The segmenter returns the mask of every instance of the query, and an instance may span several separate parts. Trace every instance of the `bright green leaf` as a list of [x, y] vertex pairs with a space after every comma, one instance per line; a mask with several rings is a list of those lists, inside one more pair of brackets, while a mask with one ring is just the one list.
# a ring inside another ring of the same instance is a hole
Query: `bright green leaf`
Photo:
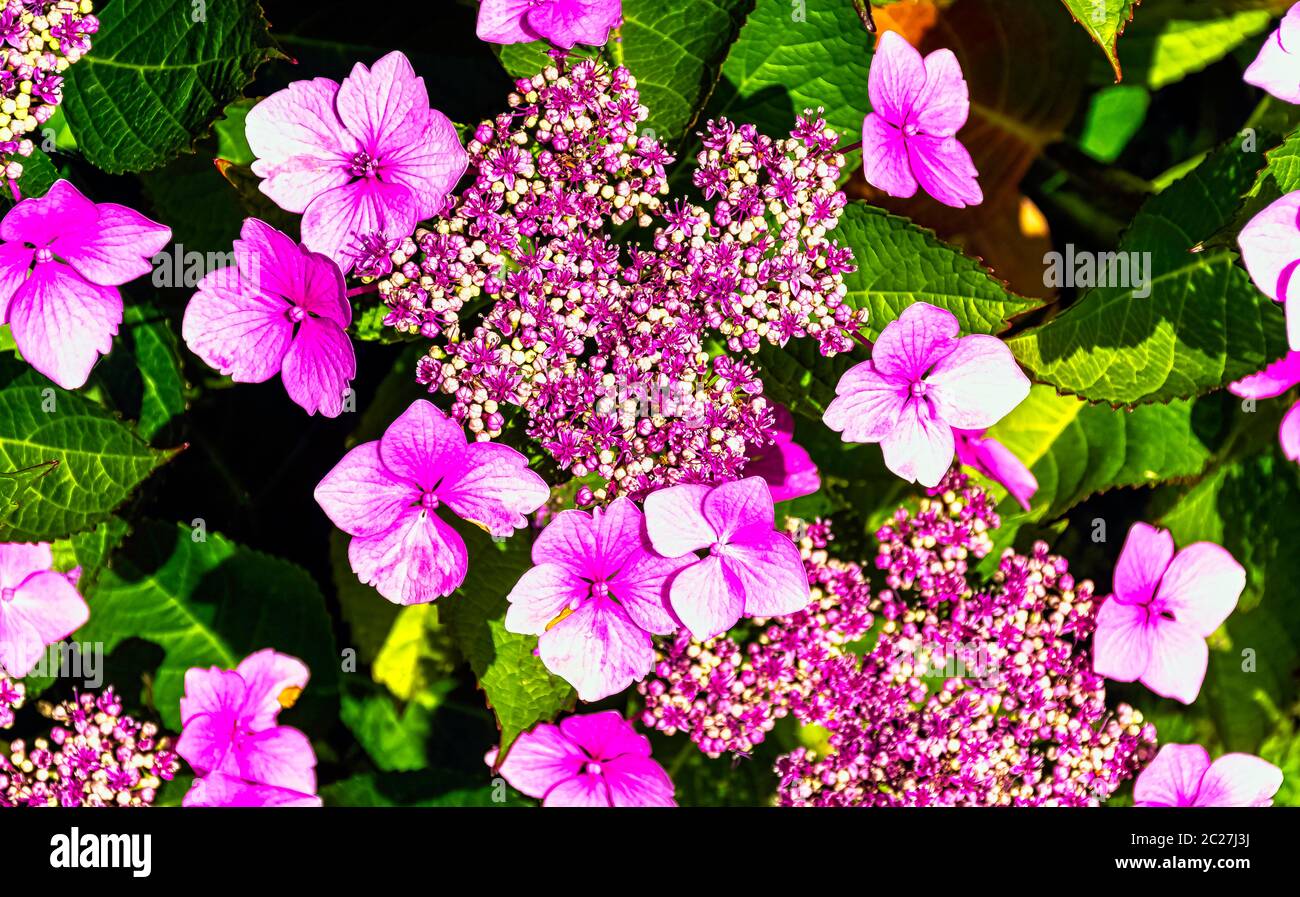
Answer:
[[1061, 0], [1071, 15], [1102, 49], [1114, 70], [1116, 82], [1122, 79], [1122, 70], [1118, 52], [1118, 41], [1126, 26], [1132, 19], [1135, 7], [1140, 0]]

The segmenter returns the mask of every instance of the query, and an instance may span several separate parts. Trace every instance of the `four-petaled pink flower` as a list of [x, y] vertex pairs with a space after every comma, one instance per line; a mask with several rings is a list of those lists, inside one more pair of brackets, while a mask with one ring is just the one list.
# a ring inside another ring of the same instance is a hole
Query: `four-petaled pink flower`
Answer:
[[885, 32], [880, 38], [869, 72], [869, 92], [873, 110], [865, 119], [863, 127], [864, 176], [869, 183], [893, 197], [911, 198], [919, 186], [941, 203], [959, 208], [982, 203], [983, 195], [971, 156], [955, 135], [966, 123], [970, 106], [968, 90], [959, 62], [951, 51], [943, 48], [924, 57], [896, 32]]
[[745, 475], [762, 477], [767, 483], [774, 501], [786, 501], [816, 493], [821, 485], [819, 472], [808, 452], [794, 441], [795, 419], [784, 406], [774, 405], [775, 420], [773, 444], [747, 450], [747, 462], [744, 468]]
[[1295, 4], [1289, 10], [1276, 30], [1270, 34], [1253, 63], [1247, 69], [1244, 76], [1246, 82], [1259, 87], [1281, 100], [1295, 104], [1300, 103], [1300, 4]]
[[1246, 581], [1245, 571], [1223, 547], [1207, 542], [1193, 543], [1176, 554], [1172, 535], [1167, 531], [1139, 522], [1130, 529], [1114, 573], [1114, 594], [1105, 600], [1098, 611], [1094, 645], [1094, 672], [1116, 681], [1140, 681], [1157, 694], [1189, 705], [1198, 695], [1209, 663], [1206, 639], [1235, 608]]
[[316, 795], [315, 755], [307, 736], [296, 728], [278, 724], [279, 711], [293, 705], [309, 680], [309, 670], [301, 660], [266, 648], [243, 659], [235, 670], [192, 668], [185, 673], [185, 693], [180, 702], [182, 729], [176, 752], [192, 766], [199, 777], [183, 802], [187, 806], [321, 805]]
[[535, 540], [532, 550], [534, 566], [524, 574], [509, 595], [510, 607], [504, 620], [507, 631], [539, 636], [539, 655], [546, 667], [573, 685], [583, 701], [595, 701], [617, 693], [643, 678], [653, 665], [655, 657], [651, 634], [670, 634], [679, 627], [667, 608], [667, 579], [694, 559], [661, 557], [650, 550], [641, 513], [630, 499], [621, 496], [604, 509], [597, 508], [590, 514], [574, 510], [561, 511]]
[[[651, 758], [651, 743], [615, 710], [592, 714], [568, 716], [555, 725], [544, 723], [519, 736], [510, 748], [498, 771], [513, 788], [530, 797], [541, 799], [544, 807], [676, 807], [673, 783], [661, 766]], [[494, 764], [498, 752], [494, 749], [487, 754], [488, 765]]]
[[441, 505], [497, 537], [506, 537], [528, 524], [525, 516], [539, 509], [550, 493], [544, 480], [528, 468], [525, 457], [510, 447], [490, 442], [468, 443], [461, 427], [427, 400], [416, 400], [387, 430], [380, 440], [364, 443], [351, 450], [316, 487], [315, 499], [332, 521], [353, 538], [348, 551], [352, 569], [364, 583], [374, 586], [386, 599], [399, 604], [427, 603], [452, 592], [464, 581], [468, 562], [466, 546], [460, 535], [435, 512]]
[[99, 357], [108, 353], [123, 317], [123, 302], [117, 287], [151, 272], [151, 258], [170, 242], [171, 230], [122, 205], [110, 203], [94, 204], [66, 180], [58, 180], [44, 197], [24, 199], [13, 207], [0, 223], [0, 324], [8, 322], [20, 353], [31, 366], [64, 389], [83, 387]]
[[[1300, 383], [1300, 352], [1292, 351], [1260, 372], [1230, 384], [1229, 391], [1238, 397], [1257, 400], [1271, 398], [1281, 395]], [[1288, 411], [1279, 426], [1279, 441], [1285, 456], [1292, 461], [1300, 461], [1300, 402], [1296, 402]]]
[[1007, 347], [995, 337], [977, 334], [958, 339], [959, 323], [952, 313], [925, 303], [914, 303], [896, 320], [887, 325], [874, 346], [871, 360], [857, 365], [844, 374], [837, 386], [837, 397], [824, 412], [824, 422], [847, 442], [881, 443], [886, 466], [903, 479], [930, 487], [936, 486], [952, 463], [955, 445], [954, 428], [976, 430], [991, 426], [1026, 398], [1031, 386]]
[[610, 30], [617, 26], [622, 17], [621, 0], [482, 0], [477, 21], [477, 35], [481, 40], [501, 44], [525, 43], [548, 39], [554, 46], [570, 49], [576, 44], [602, 46], [607, 42]]
[[[809, 584], [798, 547], [787, 535], [774, 529], [775, 518], [772, 496], [762, 477], [752, 477], [715, 486], [685, 484], [658, 490], [645, 499], [646, 529], [653, 549], [668, 558], [687, 558], [690, 563], [675, 574], [670, 583], [669, 599], [672, 610], [694, 637], [704, 641], [728, 630], [743, 616], [773, 617], [787, 615], [803, 609], [811, 599]], [[702, 548], [710, 552], [703, 559], [694, 554]]]
[[1166, 744], [1137, 778], [1134, 789], [1134, 806], [1159, 807], [1269, 807], [1283, 780], [1282, 770], [1258, 757], [1242, 753], [1227, 753], [1211, 763], [1207, 750], [1198, 745]]
[[1256, 215], [1240, 232], [1238, 239], [1243, 261], [1257, 288], [1266, 295], [1284, 306], [1289, 348], [1300, 352], [1300, 284], [1293, 284], [1295, 272], [1300, 266], [1300, 189], [1281, 197]]
[[440, 212], [467, 166], [468, 157], [450, 120], [430, 107], [426, 87], [401, 51], [385, 55], [370, 70], [358, 62], [341, 85], [325, 78], [294, 82], [256, 105], [247, 116], [246, 137], [256, 157], [252, 172], [265, 179], [259, 189], [286, 211], [303, 214], [301, 229], [304, 246], [333, 258], [347, 274], [359, 259], [372, 255], [375, 248], [413, 233], [417, 223]]
[[52, 570], [53, 556], [50, 544], [0, 543], [0, 673], [19, 679], [29, 674], [44, 655], [46, 648], [68, 636], [85, 624], [90, 616], [88, 607], [69, 576]]
[[308, 412], [335, 418], [342, 412], [349, 382], [356, 375], [355, 353], [345, 329], [351, 322], [351, 309], [339, 267], [325, 255], [312, 252], [258, 219], [245, 220], [240, 239], [233, 242], [236, 264], [207, 273], [187, 307], [182, 324], [182, 335], [189, 348], [205, 362], [237, 382], [262, 383], [279, 373], [289, 397]]
[[985, 476], [1002, 485], [1008, 492], [1026, 511], [1030, 510], [1030, 500], [1038, 488], [1036, 477], [1011, 451], [995, 439], [985, 436], [985, 429], [967, 430], [953, 428], [954, 432], [957, 458], [960, 463], [973, 468]]

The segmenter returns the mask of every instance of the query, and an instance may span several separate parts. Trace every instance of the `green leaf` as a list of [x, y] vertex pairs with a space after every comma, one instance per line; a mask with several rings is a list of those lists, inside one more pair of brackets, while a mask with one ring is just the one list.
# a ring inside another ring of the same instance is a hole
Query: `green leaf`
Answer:
[[427, 770], [418, 772], [357, 775], [321, 788], [320, 793], [326, 806], [401, 807], [443, 807], [530, 806], [534, 803], [523, 798], [499, 780], [490, 785], [473, 785], [464, 774], [447, 773], [436, 770]]
[[236, 544], [218, 533], [197, 531], [183, 525], [149, 522], [138, 528], [88, 595], [91, 611], [90, 621], [76, 635], [83, 641], [102, 641], [108, 653], [126, 639], [137, 638], [156, 644], [165, 652], [153, 682], [153, 704], [168, 729], [179, 730], [179, 700], [184, 690], [183, 676], [188, 668], [215, 666], [232, 670], [246, 655], [267, 647], [301, 658], [311, 670], [312, 679], [293, 711], [295, 718], [324, 724], [336, 714], [340, 665], [323, 597], [311, 576], [295, 564]]
[[77, 534], [68, 539], [54, 542], [52, 548], [56, 569], [66, 572], [76, 567], [82, 568], [77, 586], [84, 593], [92, 590], [109, 561], [111, 555], [130, 533], [130, 526], [122, 518], [112, 517], [89, 532]]
[[[23, 165], [23, 171], [17, 182], [21, 198], [44, 196], [61, 175], [50, 157], [37, 147], [29, 157], [19, 157], [17, 161]], [[7, 186], [0, 193], [6, 205], [13, 205], [12, 196]]]
[[[231, 253], [233, 241], [238, 238], [243, 220], [250, 212], [244, 205], [242, 196], [222, 174], [207, 153], [177, 157], [161, 169], [140, 175], [146, 195], [154, 211], [154, 217], [172, 227], [175, 244], [170, 250], [175, 254], [168, 269], [155, 270], [156, 277], [165, 278], [162, 286], [187, 287], [192, 291], [207, 268], [207, 253]], [[203, 268], [192, 267], [187, 260], [196, 252], [205, 254]], [[181, 262], [179, 279], [175, 267], [175, 258]]]
[[457, 659], [448, 631], [439, 625], [437, 610], [433, 604], [402, 607], [373, 664], [373, 679], [386, 686], [394, 696], [404, 701], [409, 701], [428, 694], [428, 690], [433, 684], [445, 680], [457, 665]]
[[123, 326], [116, 339], [115, 350], [95, 370], [95, 381], [103, 385], [117, 410], [138, 422], [136, 429], [140, 436], [149, 441], [174, 429], [174, 424], [186, 410], [186, 384], [182, 374], [179, 339], [165, 316], [153, 303], [132, 302], [125, 307]]
[[384, 599], [373, 587], [363, 584], [352, 570], [348, 557], [348, 547], [352, 537], [334, 528], [330, 535], [330, 551], [332, 575], [343, 618], [348, 624], [351, 640], [347, 647], [355, 649], [358, 658], [365, 664], [374, 662], [397, 618], [401, 608]]
[[856, 346], [853, 351], [828, 358], [822, 356], [815, 339], [795, 339], [782, 348], [763, 342], [755, 357], [759, 374], [764, 386], [764, 394], [785, 406], [794, 413], [819, 420], [835, 396], [835, 389], [844, 373], [854, 365], [870, 358], [869, 352], [863, 346]]
[[1118, 53], [1118, 41], [1128, 23], [1132, 20], [1135, 7], [1140, 0], [1062, 0], [1069, 13], [1087, 32], [1102, 49], [1113, 68], [1116, 82], [1121, 80], [1123, 75]]
[[439, 602], [439, 614], [451, 631], [460, 651], [468, 661], [496, 717], [501, 733], [501, 758], [518, 735], [540, 721], [547, 721], [574, 704], [575, 692], [566, 682], [548, 672], [535, 653], [538, 638], [507, 632], [504, 625], [508, 593], [530, 565], [530, 543], [525, 530], [504, 542], [496, 542], [478, 529], [457, 524], [457, 530], [464, 537], [469, 551], [469, 571], [463, 587]]
[[258, 66], [278, 53], [269, 35], [267, 24], [257, 0], [231, 0], [197, 5], [190, 0], [108, 0], [95, 9], [101, 24], [89, 54], [67, 70], [62, 107], [81, 151], [90, 162], [111, 173], [150, 170], [191, 149], [194, 140], [206, 133], [227, 103], [239, 96]]
[[[1089, 400], [1117, 405], [1168, 401], [1201, 394], [1258, 371], [1287, 352], [1281, 308], [1258, 291], [1226, 245], [1194, 253], [1199, 244], [1218, 234], [1233, 220], [1239, 201], [1254, 181], [1259, 162], [1230, 144], [1145, 204], [1118, 247], [1125, 260], [1139, 259], [1145, 278], [1127, 277], [1132, 284], [1146, 280], [1149, 297], [1138, 286], [1098, 286], [1085, 292], [1074, 305], [1044, 325], [1008, 341], [1018, 358], [1039, 380]], [[1106, 264], [1112, 276], [1122, 268]]]
[[1151, 102], [1150, 92], [1144, 87], [1133, 85], [1114, 85], [1098, 91], [1092, 96], [1079, 141], [1080, 149], [1099, 161], [1108, 164], [1114, 163], [1142, 126]]
[[853, 249], [857, 271], [846, 276], [847, 299], [854, 307], [870, 309], [868, 327], [872, 340], [913, 302], [924, 302], [946, 309], [958, 317], [963, 333], [996, 334], [1006, 329], [1013, 317], [1042, 306], [1041, 300], [1017, 296], [975, 260], [937, 238], [931, 231], [914, 226], [910, 221], [861, 202], [850, 202], [833, 236]]
[[434, 714], [444, 694], [456, 685], [454, 679], [441, 680], [436, 690], [429, 690], [400, 708], [392, 696], [373, 683], [349, 680], [342, 696], [340, 712], [342, 721], [352, 733], [376, 767], [385, 772], [402, 772], [419, 770], [429, 766], [428, 743], [433, 732]]
[[254, 98], [242, 98], [229, 104], [225, 109], [222, 118], [217, 121], [214, 127], [217, 140], [217, 156], [238, 165], [251, 165], [256, 158], [248, 143], [245, 131], [246, 119], [249, 112], [258, 101]]
[[21, 504], [8, 518], [5, 539], [17, 541], [50, 541], [90, 529], [107, 518], [126, 501], [136, 487], [171, 455], [151, 448], [117, 418], [77, 394], [57, 388], [26, 365], [10, 357], [0, 356], [0, 471], [20, 471], [49, 465], [49, 473], [32, 479], [16, 498]]

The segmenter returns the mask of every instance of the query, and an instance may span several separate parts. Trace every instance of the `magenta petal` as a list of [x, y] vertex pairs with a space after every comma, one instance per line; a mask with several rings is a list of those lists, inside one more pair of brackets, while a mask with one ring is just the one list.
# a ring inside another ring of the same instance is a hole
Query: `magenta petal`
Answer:
[[19, 202], [0, 220], [0, 240], [17, 243], [29, 243], [37, 247], [47, 247], [57, 239], [74, 234], [90, 234], [94, 229], [98, 216], [95, 205], [65, 178], [54, 183], [43, 197], [30, 197]]
[[899, 417], [895, 429], [880, 442], [886, 466], [898, 476], [909, 482], [917, 482], [928, 488], [936, 487], [952, 464], [955, 447], [955, 439], [951, 428], [946, 422], [934, 418], [926, 403], [914, 400], [907, 403]]
[[305, 689], [310, 677], [310, 670], [300, 659], [280, 653], [268, 648], [251, 654], [238, 664], [236, 671], [243, 681], [245, 688], [240, 717], [250, 729], [259, 730], [274, 726], [282, 707], [281, 698], [286, 690]]
[[1285, 456], [1292, 461], [1300, 461], [1300, 401], [1290, 408], [1284, 417], [1279, 428], [1279, 441]]
[[799, 549], [789, 537], [782, 533], [770, 531], [749, 537], [744, 543], [734, 542], [728, 545], [722, 558], [724, 566], [740, 584], [745, 596], [744, 611], [745, 616], [774, 617], [794, 613], [806, 607], [811, 599], [809, 584]]
[[383, 182], [373, 178], [368, 178], [328, 190], [311, 201], [303, 216], [301, 224], [303, 245], [334, 260], [345, 274], [351, 271], [361, 251], [359, 240], [367, 235], [383, 234], [391, 238], [412, 233], [418, 220], [417, 199], [408, 188], [400, 184]]
[[695, 556], [690, 554], [676, 558], [666, 558], [639, 547], [625, 562], [615, 577], [607, 582], [611, 592], [638, 626], [648, 632], [663, 635], [677, 631], [678, 623], [669, 609], [670, 583], [676, 572], [695, 562]]
[[313, 794], [306, 794], [289, 789], [247, 782], [239, 778], [218, 772], [214, 772], [196, 779], [182, 801], [183, 807], [322, 807], [322, 798]]
[[1159, 584], [1174, 556], [1174, 543], [1172, 535], [1167, 531], [1139, 521], [1130, 528], [1120, 554], [1114, 574], [1114, 591], [1120, 602], [1128, 604], [1145, 604], [1151, 601]]
[[1238, 239], [1243, 261], [1255, 284], [1263, 293], [1276, 301], [1284, 301], [1289, 283], [1300, 257], [1300, 230], [1297, 226], [1297, 217], [1300, 212], [1300, 191], [1294, 191], [1277, 200], [1260, 212], [1241, 230]]
[[546, 794], [543, 800], [543, 807], [567, 807], [571, 808], [588, 807], [610, 807], [612, 804], [604, 778], [590, 773], [580, 773], [571, 778], [556, 782]]
[[596, 701], [620, 692], [646, 675], [654, 665], [655, 655], [650, 635], [634, 624], [623, 608], [607, 598], [593, 598], [542, 634], [539, 639], [539, 655], [547, 669], [572, 684], [582, 701]]
[[19, 243], [0, 244], [0, 324], [7, 322], [8, 307], [13, 297], [29, 276], [35, 252], [32, 248]]
[[526, 15], [533, 5], [533, 0], [482, 0], [479, 9], [476, 28], [478, 38], [487, 42], [502, 44], [527, 43], [540, 39], [540, 35], [527, 26]]
[[44, 645], [52, 645], [73, 633], [89, 620], [89, 609], [84, 599], [63, 573], [52, 571], [34, 573], [15, 590], [10, 606], [28, 621]]
[[250, 147], [257, 158], [252, 164], [253, 173], [264, 179], [258, 188], [281, 208], [292, 213], [302, 213], [316, 196], [349, 183], [348, 163], [361, 148], [357, 140], [344, 129], [334, 106], [339, 85], [330, 79], [318, 78], [293, 83], [256, 104], [246, 117], [245, 132]]
[[617, 26], [622, 17], [621, 0], [552, 0], [552, 2], [533, 6], [526, 15], [528, 27], [558, 46], [569, 50], [577, 43], [592, 46], [603, 46], [608, 40], [610, 30]]
[[238, 723], [234, 712], [224, 708], [211, 712], [198, 713], [187, 719], [176, 746], [177, 752], [199, 775], [217, 769], [230, 761], [230, 752], [233, 745], [232, 733]]
[[809, 453], [801, 446], [793, 442], [777, 440], [774, 444], [750, 451], [744, 470], [746, 475], [762, 477], [768, 485], [773, 501], [787, 501], [815, 493], [820, 489], [821, 483], [819, 472]]
[[250, 383], [264, 382], [278, 373], [293, 336], [293, 324], [288, 317], [289, 305], [282, 300], [251, 291], [236, 268], [230, 267], [211, 272], [200, 281], [198, 289], [187, 306], [182, 324], [182, 335], [188, 347], [207, 364], [237, 382]]
[[1025, 400], [1030, 390], [1030, 382], [1018, 366], [1009, 348], [999, 338], [983, 335], [972, 335], [959, 340], [955, 350], [937, 362], [926, 379], [928, 386], [927, 396], [934, 404], [937, 417], [952, 426], [964, 429], [985, 428], [991, 426]]
[[872, 363], [877, 374], [886, 379], [900, 383], [905, 387], [924, 378], [934, 366], [958, 348], [959, 322], [951, 312], [923, 302], [916, 302], [911, 305], [894, 321], [885, 326], [872, 351]]
[[1178, 622], [1161, 619], [1150, 629], [1151, 652], [1149, 661], [1140, 681], [1158, 695], [1190, 705], [1198, 695], [1208, 667], [1208, 649], [1205, 639], [1190, 626]]
[[349, 558], [352, 569], [363, 583], [374, 586], [381, 595], [393, 603], [407, 605], [430, 602], [451, 593], [463, 583], [468, 566], [467, 551], [460, 535], [436, 515], [417, 509], [408, 509], [387, 531], [371, 537], [354, 537], [349, 547]]
[[1271, 33], [1262, 46], [1256, 58], [1242, 76], [1247, 83], [1261, 88], [1279, 99], [1292, 104], [1300, 103], [1300, 55], [1288, 51], [1283, 43], [1283, 30], [1279, 29]]
[[526, 458], [513, 448], [498, 443], [474, 442], [466, 450], [462, 471], [457, 477], [449, 473], [447, 480], [437, 491], [438, 499], [463, 519], [478, 525], [493, 536], [505, 537], [528, 525], [526, 515], [538, 510], [549, 496], [549, 488], [543, 479], [528, 468]]
[[697, 640], [706, 640], [729, 630], [740, 618], [744, 610], [744, 590], [740, 583], [716, 555], [711, 555], [679, 571], [670, 583], [670, 604], [676, 615]]
[[1204, 807], [1267, 807], [1272, 805], [1274, 796], [1281, 787], [1283, 776], [1281, 769], [1256, 756], [1242, 753], [1229, 753], [1220, 757], [1212, 763], [1202, 778], [1194, 805]]
[[432, 490], [444, 477], [464, 464], [466, 441], [462, 428], [429, 401], [418, 398], [388, 427], [380, 442], [380, 456], [387, 470], [395, 476], [418, 485], [424, 491]]
[[84, 385], [99, 357], [110, 352], [123, 315], [123, 305], [118, 289], [89, 283], [68, 266], [56, 261], [36, 265], [31, 275], [14, 296], [8, 312], [13, 337], [23, 358], [34, 368], [64, 389], [77, 389]]
[[647, 535], [655, 551], [667, 557], [678, 557], [712, 545], [719, 537], [705, 516], [704, 503], [711, 487], [695, 484], [683, 484], [657, 490], [646, 498], [644, 504]]
[[1203, 638], [1208, 637], [1220, 626], [1236, 606], [1246, 583], [1246, 571], [1225, 548], [1209, 542], [1199, 542], [1185, 547], [1177, 553], [1160, 582], [1155, 600], [1161, 611], [1171, 611], [1176, 620]]
[[378, 441], [361, 444], [347, 453], [317, 486], [314, 493], [316, 501], [335, 525], [350, 535], [365, 537], [374, 536], [386, 531], [405, 510], [420, 501], [420, 492], [412, 483], [395, 478], [381, 462]]
[[102, 286], [118, 286], [149, 274], [152, 269], [151, 259], [171, 241], [172, 229], [153, 221], [127, 207], [111, 203], [96, 205], [97, 219], [93, 227], [73, 232], [54, 241], [50, 248], [57, 257], [67, 262], [86, 280]]
[[13, 606], [12, 602], [0, 602], [0, 669], [12, 677], [23, 678], [32, 670], [45, 654], [46, 645], [33, 625], [20, 610]]
[[340, 86], [336, 100], [338, 114], [350, 133], [358, 138], [364, 150], [383, 163], [389, 150], [410, 144], [425, 131], [430, 108], [428, 94], [423, 79], [416, 75], [407, 57], [401, 51], [393, 51], [379, 59], [370, 69], [358, 61]]
[[504, 623], [507, 631], [518, 634], [543, 635], [550, 626], [557, 623], [565, 610], [579, 605], [587, 599], [591, 590], [590, 583], [579, 578], [572, 570], [554, 563], [540, 563], [525, 572], [507, 596], [509, 604]]
[[910, 121], [924, 133], [938, 137], [952, 136], [966, 124], [970, 109], [969, 91], [958, 60], [951, 50], [944, 48], [930, 53], [924, 60], [926, 78], [924, 86], [914, 101], [914, 108]]
[[53, 565], [53, 556], [51, 546], [47, 543], [0, 543], [0, 588], [16, 588], [32, 574], [49, 570]]
[[1093, 667], [1097, 674], [1116, 681], [1127, 682], [1136, 681], [1146, 669], [1151, 657], [1153, 633], [1148, 625], [1148, 613], [1145, 605], [1123, 604], [1114, 597], [1105, 599], [1098, 611], [1093, 647], [1094, 662]]
[[775, 516], [773, 502], [768, 486], [761, 477], [752, 476], [741, 480], [724, 483], [713, 488], [704, 499], [701, 510], [719, 542], [727, 542], [740, 530], [755, 526], [768, 532], [775, 526]]
[[246, 688], [243, 678], [236, 672], [215, 667], [197, 668], [187, 669], [184, 678], [185, 691], [179, 702], [182, 724], [186, 727], [192, 718], [202, 714], [230, 714], [232, 718], [243, 705]]
[[1030, 510], [1030, 501], [1038, 488], [1036, 477], [1012, 452], [995, 439], [983, 436], [983, 430], [965, 430], [955, 429], [957, 457], [961, 463], [974, 468], [984, 475], [1004, 486], [1008, 492], [1026, 511]]
[[956, 137], [940, 138], [919, 134], [907, 139], [907, 148], [911, 170], [922, 188], [933, 198], [946, 205], [957, 208], [978, 205], [983, 202], [983, 193], [978, 181], [978, 172], [968, 151]]
[[441, 113], [430, 109], [426, 131], [415, 140], [388, 153], [385, 158], [384, 171], [385, 178], [408, 188], [417, 201], [417, 218], [422, 220], [433, 216], [444, 210], [450, 199], [450, 195], [468, 166], [468, 158], [453, 124]]
[[921, 54], [896, 32], [886, 31], [880, 37], [871, 63], [869, 75], [869, 93], [872, 109], [891, 124], [900, 127], [909, 122], [914, 106], [926, 83], [926, 66]]
[[[532, 548], [532, 561], [538, 565], [546, 564], [570, 571], [573, 577], [586, 577], [592, 581], [606, 578], [605, 564], [602, 558], [598, 533], [598, 524], [589, 513], [571, 509], [559, 512], [543, 529], [534, 540]], [[626, 550], [631, 550], [638, 543], [634, 541]]]
[[596, 508], [592, 510], [593, 528], [595, 539], [593, 563], [587, 568], [594, 579], [606, 580], [615, 575], [634, 554], [640, 553], [646, 541], [644, 517], [633, 501], [625, 497], [619, 497], [605, 508]]
[[351, 341], [344, 330], [332, 320], [307, 316], [298, 325], [298, 331], [283, 359], [281, 375], [286, 391], [292, 400], [310, 414], [320, 413], [332, 419], [342, 413], [350, 382], [356, 373], [355, 356]]
[[647, 757], [625, 756], [602, 763], [603, 775], [614, 807], [676, 807], [673, 783], [660, 764]]
[[1261, 372], [1246, 377], [1229, 385], [1229, 392], [1242, 398], [1265, 399], [1278, 396], [1300, 383], [1300, 352], [1290, 351], [1287, 355], [1271, 364]]
[[331, 259], [297, 244], [287, 235], [255, 218], [245, 219], [240, 239], [235, 241], [234, 248], [240, 272], [247, 291], [283, 298], [295, 306], [346, 328], [352, 321], [351, 306], [346, 297], [346, 287], [342, 271]]
[[651, 751], [648, 739], [637, 732], [632, 724], [616, 711], [609, 710], [596, 713], [565, 716], [559, 723], [559, 729], [567, 739], [583, 748], [589, 756], [601, 761], [625, 755], [644, 757], [650, 757]]
[[844, 442], [875, 443], [884, 439], [897, 427], [899, 417], [907, 403], [908, 384], [881, 375], [869, 360], [855, 366], [843, 375], [837, 386], [837, 398], [832, 401], [823, 416], [823, 422], [832, 430], [841, 433]]
[[[316, 789], [315, 765], [316, 758], [308, 737], [297, 729], [285, 726], [276, 726], [245, 737], [226, 758], [222, 771], [254, 782], [288, 789], [304, 793], [314, 793]], [[237, 770], [232, 768], [232, 762], [237, 765]]]
[[1210, 766], [1210, 758], [1205, 749], [1198, 745], [1164, 744], [1156, 756], [1137, 778], [1134, 788], [1134, 803], [1140, 806], [1158, 806], [1171, 807], [1192, 805], [1204, 775]]
[[893, 197], [905, 199], [913, 197], [917, 192], [919, 184], [913, 173], [903, 132], [875, 112], [867, 114], [863, 124], [863, 170], [865, 179], [874, 187]]
[[557, 726], [543, 723], [519, 735], [500, 764], [499, 772], [513, 788], [530, 797], [542, 799], [555, 784], [578, 775], [589, 757], [577, 744], [565, 737]]

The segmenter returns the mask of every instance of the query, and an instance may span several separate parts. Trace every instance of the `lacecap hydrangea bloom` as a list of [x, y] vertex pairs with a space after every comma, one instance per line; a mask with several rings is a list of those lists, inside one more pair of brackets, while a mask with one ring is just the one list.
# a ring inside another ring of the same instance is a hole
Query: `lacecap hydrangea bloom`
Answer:
[[89, 618], [89, 608], [73, 582], [63, 573], [54, 571], [52, 550], [49, 544], [0, 543], [0, 672], [18, 678], [28, 675], [45, 654], [46, 649], [79, 629]]
[[611, 29], [617, 26], [622, 17], [621, 0], [481, 0], [477, 23], [477, 35], [481, 40], [501, 44], [527, 43], [544, 39], [559, 47], [570, 49], [577, 43], [600, 47], [607, 42]]

